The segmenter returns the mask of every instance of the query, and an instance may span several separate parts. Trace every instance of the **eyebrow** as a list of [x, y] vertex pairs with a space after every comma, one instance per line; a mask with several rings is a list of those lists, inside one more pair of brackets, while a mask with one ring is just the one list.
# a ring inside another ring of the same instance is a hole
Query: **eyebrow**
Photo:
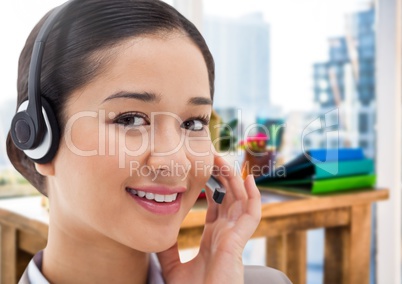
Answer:
[[138, 93], [128, 92], [123, 91], [114, 94], [106, 98], [102, 103], [103, 103], [110, 100], [119, 98], [130, 99], [134, 99], [139, 100], [145, 102], [153, 102], [157, 103], [160, 102], [162, 96], [151, 93], [146, 92], [142, 93]]
[[[110, 100], [119, 98], [128, 99], [134, 99], [150, 103], [158, 103], [161, 101], [162, 97], [161, 95], [157, 95], [153, 93], [145, 92], [142, 93], [130, 92], [121, 91], [110, 96], [103, 100], [102, 104], [103, 103]], [[213, 102], [210, 98], [202, 97], [191, 97], [187, 102], [187, 104], [196, 105], [211, 105], [212, 107]]]
[[193, 97], [188, 100], [187, 104], [198, 105], [211, 105], [212, 107], [213, 102], [210, 98], [202, 97]]

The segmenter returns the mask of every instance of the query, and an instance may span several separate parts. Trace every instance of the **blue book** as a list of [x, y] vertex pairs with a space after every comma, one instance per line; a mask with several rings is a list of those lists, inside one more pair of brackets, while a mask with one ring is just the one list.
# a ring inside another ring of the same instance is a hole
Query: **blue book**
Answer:
[[364, 154], [362, 148], [340, 148], [338, 149], [312, 149], [305, 152], [301, 154], [292, 161], [287, 164], [289, 168], [290, 167], [306, 163], [317, 162], [328, 162], [339, 161], [352, 160], [356, 160], [365, 159]]

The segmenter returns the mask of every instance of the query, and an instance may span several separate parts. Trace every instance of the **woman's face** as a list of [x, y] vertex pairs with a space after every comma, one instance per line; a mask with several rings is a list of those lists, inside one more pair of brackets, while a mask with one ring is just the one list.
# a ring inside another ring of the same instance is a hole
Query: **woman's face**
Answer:
[[212, 110], [207, 68], [201, 52], [185, 35], [177, 33], [160, 36], [154, 35], [131, 39], [108, 51], [109, 59], [98, 76], [83, 88], [74, 92], [69, 99], [65, 111], [68, 119], [59, 151], [53, 162], [55, 173], [49, 180], [52, 218], [64, 232], [78, 238], [119, 243], [144, 252], [161, 251], [174, 244], [182, 221], [194, 203], [209, 177], [213, 163], [213, 158], [207, 123]]

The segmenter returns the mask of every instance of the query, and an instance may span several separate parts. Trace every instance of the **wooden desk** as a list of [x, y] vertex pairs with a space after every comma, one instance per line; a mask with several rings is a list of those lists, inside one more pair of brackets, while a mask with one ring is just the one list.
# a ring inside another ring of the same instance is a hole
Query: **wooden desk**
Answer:
[[[371, 204], [377, 201], [387, 199], [389, 194], [387, 190], [371, 190], [323, 196], [304, 196], [284, 195], [277, 191], [273, 190], [268, 193], [263, 193], [262, 219], [253, 237], [267, 237], [267, 265], [277, 268], [286, 273], [295, 284], [306, 282], [306, 230], [325, 227], [325, 246], [324, 283], [369, 283], [370, 246], [371, 228]], [[44, 248], [46, 244], [48, 228], [48, 214], [40, 205], [40, 197], [29, 197], [25, 198], [0, 200], [1, 252], [1, 283], [11, 284], [16, 282], [30, 259], [31, 255]], [[205, 204], [199, 202], [183, 222], [178, 239], [180, 249], [198, 246], [201, 237], [205, 215]]]

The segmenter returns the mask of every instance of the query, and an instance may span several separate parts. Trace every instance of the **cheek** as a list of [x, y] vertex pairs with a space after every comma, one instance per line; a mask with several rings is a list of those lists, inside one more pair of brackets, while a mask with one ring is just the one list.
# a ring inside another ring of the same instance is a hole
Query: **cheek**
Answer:
[[213, 148], [211, 138], [207, 132], [202, 132], [198, 133], [196, 132], [190, 136], [186, 138], [185, 142], [185, 146], [187, 151], [191, 156], [195, 157], [206, 158], [206, 157], [213, 156]]
[[201, 178], [206, 176], [208, 178], [212, 170], [214, 157], [213, 153], [214, 149], [211, 141], [209, 136], [205, 137], [198, 137], [189, 139], [188, 143], [188, 153], [191, 158], [193, 167], [192, 166], [192, 170], [196, 176]]
[[191, 161], [191, 169], [189, 173], [190, 179], [193, 183], [193, 187], [196, 187], [198, 191], [202, 189], [205, 185], [211, 174], [213, 167], [214, 156], [212, 150], [210, 141], [206, 141], [204, 142], [198, 142], [197, 149], [196, 153], [189, 153], [188, 156]]
[[100, 140], [100, 133], [102, 133], [102, 129], [99, 125], [99, 121], [97, 117], [92, 117], [89, 115], [95, 112], [79, 112], [72, 116], [68, 121], [65, 128], [64, 136], [62, 141], [69, 150], [74, 154], [81, 157], [85, 157], [97, 155], [102, 148], [103, 145]]
[[122, 212], [131, 212], [131, 203], [126, 201], [126, 194], [122, 185], [127, 178], [127, 169], [118, 169], [118, 156], [101, 156], [83, 157], [72, 153], [68, 150], [62, 149], [63, 152], [58, 163], [58, 167], [59, 173], [57, 179], [58, 189], [53, 196], [58, 213], [56, 218], [77, 234], [79, 233], [92, 234], [94, 229], [104, 235], [107, 235], [113, 239], [120, 240], [121, 235], [131, 235], [138, 237], [136, 233], [131, 231], [133, 224], [131, 215], [127, 214], [122, 214]]
[[67, 124], [65, 132], [61, 142], [56, 164], [59, 187], [64, 188], [58, 195], [63, 195], [63, 199], [67, 200], [71, 203], [81, 204], [85, 206], [95, 207], [93, 200], [100, 200], [109, 198], [111, 189], [116, 190], [123, 180], [127, 179], [128, 170], [123, 167], [119, 167], [119, 150], [115, 138], [118, 134], [114, 131], [108, 131], [104, 124], [100, 124], [98, 118], [88, 117], [77, 118], [73, 123]]

